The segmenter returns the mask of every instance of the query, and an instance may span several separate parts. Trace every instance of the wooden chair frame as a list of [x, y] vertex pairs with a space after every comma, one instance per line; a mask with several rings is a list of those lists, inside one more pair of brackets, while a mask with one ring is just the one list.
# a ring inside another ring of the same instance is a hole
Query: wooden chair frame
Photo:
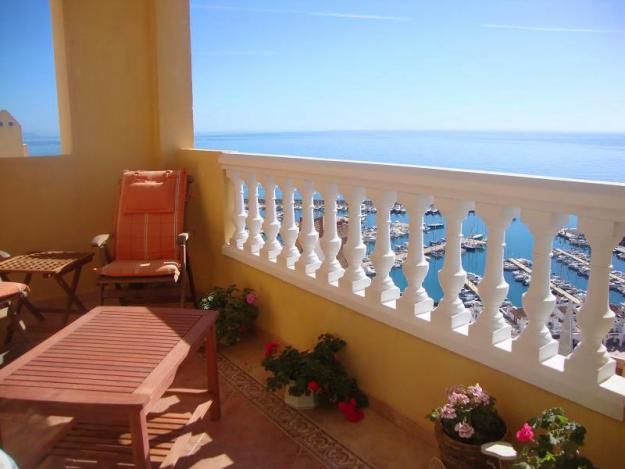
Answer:
[[[169, 301], [176, 294], [180, 305], [184, 307], [186, 300], [190, 299], [195, 308], [197, 304], [197, 297], [188, 248], [189, 232], [182, 232], [177, 235], [176, 242], [178, 249], [178, 258], [181, 263], [180, 275], [177, 279], [172, 275], [136, 277], [138, 276], [119, 277], [99, 276], [98, 283], [100, 290], [100, 304], [103, 305], [106, 299], [115, 298], [123, 305], [127, 304], [129, 300]], [[115, 260], [108, 245], [113, 236], [109, 234], [99, 234], [92, 239], [91, 245], [99, 250], [103, 266]], [[158, 290], [147, 288], [142, 289], [134, 287], [145, 286], [158, 286]], [[193, 181], [192, 176], [187, 176], [187, 183], [188, 189]], [[186, 214], [189, 190], [188, 190], [184, 209]]]

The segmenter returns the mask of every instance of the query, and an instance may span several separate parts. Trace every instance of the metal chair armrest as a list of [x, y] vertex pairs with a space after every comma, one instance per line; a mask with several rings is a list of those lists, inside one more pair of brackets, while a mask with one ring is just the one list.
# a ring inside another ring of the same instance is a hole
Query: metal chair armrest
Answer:
[[181, 246], [182, 245], [186, 245], [188, 242], [189, 237], [189, 233], [188, 232], [184, 232], [179, 234], [178, 233], [176, 240], [176, 244]]
[[103, 248], [105, 247], [110, 238], [110, 234], [99, 234], [94, 237], [91, 241], [91, 243], [92, 247]]

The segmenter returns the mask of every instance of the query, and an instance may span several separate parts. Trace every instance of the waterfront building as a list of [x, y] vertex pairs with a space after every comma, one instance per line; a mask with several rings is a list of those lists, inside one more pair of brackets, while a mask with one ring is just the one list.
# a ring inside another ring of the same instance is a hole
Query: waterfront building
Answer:
[[23, 143], [22, 129], [20, 123], [6, 110], [0, 110], [0, 157], [5, 157], [28, 156], [28, 150], [27, 145]]

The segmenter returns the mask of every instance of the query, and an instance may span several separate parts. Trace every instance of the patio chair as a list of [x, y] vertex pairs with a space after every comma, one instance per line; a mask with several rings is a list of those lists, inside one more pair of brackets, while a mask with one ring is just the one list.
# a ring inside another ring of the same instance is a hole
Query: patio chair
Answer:
[[0, 308], [7, 308], [7, 316], [8, 322], [7, 327], [7, 331], [5, 339], [5, 345], [8, 345], [12, 340], [14, 333], [18, 332], [26, 342], [31, 342], [26, 332], [24, 324], [19, 316], [19, 308], [21, 300], [27, 296], [29, 289], [27, 285], [21, 283], [5, 281], [0, 281]]
[[187, 247], [189, 234], [184, 231], [184, 215], [191, 179], [184, 170], [166, 170], [162, 171], [124, 171], [122, 175], [113, 252], [109, 249], [110, 234], [101, 234], [93, 238], [92, 245], [100, 250], [104, 265], [98, 269], [101, 305], [108, 298], [117, 298], [122, 305], [132, 298], [152, 301], [171, 300], [172, 294], [176, 294], [181, 306], [186, 302], [188, 290], [192, 303], [196, 305], [196, 294]]

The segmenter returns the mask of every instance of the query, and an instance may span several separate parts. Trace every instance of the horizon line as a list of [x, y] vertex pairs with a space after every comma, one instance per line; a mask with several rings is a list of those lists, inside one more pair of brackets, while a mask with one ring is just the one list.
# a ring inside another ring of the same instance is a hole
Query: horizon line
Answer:
[[498, 132], [519, 133], [575, 133], [580, 134], [584, 133], [589, 134], [625, 134], [625, 129], [613, 130], [564, 129], [499, 129], [477, 128], [402, 128], [394, 129], [372, 128], [362, 128], [360, 129], [308, 129], [304, 130], [284, 129], [233, 130], [194, 130], [194, 135], [199, 134], [259, 134], [292, 133], [315, 133], [368, 132], [489, 132], [494, 133]]
[[[589, 134], [625, 134], [625, 129], [617, 130], [592, 130], [576, 129], [572, 130], [564, 129], [498, 129], [476, 128], [465, 129], [461, 128], [452, 129], [446, 128], [400, 128], [396, 129], [368, 128], [360, 129], [309, 129], [303, 130], [283, 129], [235, 130], [194, 130], [194, 136], [204, 134], [282, 134], [315, 133], [352, 133], [375, 132], [466, 132], [513, 133], [536, 133]], [[41, 138], [56, 139], [60, 140], [60, 135], [50, 135], [40, 134], [36, 132], [24, 132], [23, 140], [25, 141], [29, 138]]]

